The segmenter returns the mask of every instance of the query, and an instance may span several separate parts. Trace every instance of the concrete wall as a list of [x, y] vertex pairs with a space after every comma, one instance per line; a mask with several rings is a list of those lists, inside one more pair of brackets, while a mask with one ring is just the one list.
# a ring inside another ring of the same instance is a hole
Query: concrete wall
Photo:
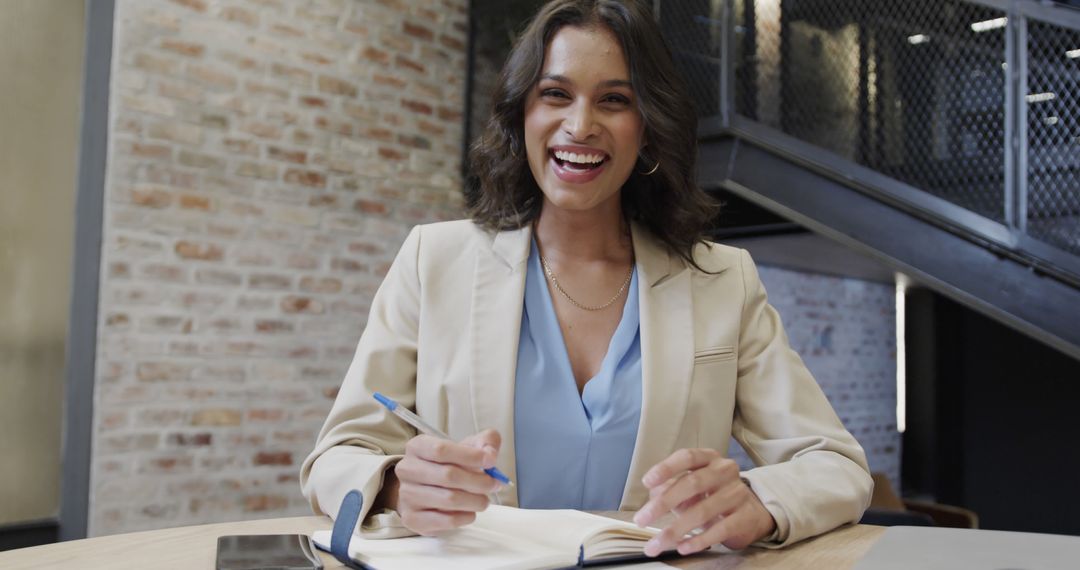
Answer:
[[83, 58], [84, 4], [65, 0], [7, 0], [0, 3], [0, 179], [0, 458], [0, 524], [47, 518], [57, 515], [59, 486], [65, 342], [71, 286], [71, 264], [80, 98]]

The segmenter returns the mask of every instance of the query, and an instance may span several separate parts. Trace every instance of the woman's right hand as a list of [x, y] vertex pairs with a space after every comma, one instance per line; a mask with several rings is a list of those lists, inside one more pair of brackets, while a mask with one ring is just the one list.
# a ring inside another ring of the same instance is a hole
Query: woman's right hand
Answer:
[[387, 505], [399, 512], [404, 526], [422, 535], [432, 535], [466, 525], [475, 520], [476, 513], [485, 510], [489, 504], [488, 494], [497, 490], [501, 484], [482, 470], [493, 467], [501, 444], [501, 437], [497, 431], [489, 429], [457, 442], [449, 441], [427, 435], [418, 435], [407, 442], [405, 456], [394, 468], [398, 495], [393, 498], [393, 489], [388, 489]]

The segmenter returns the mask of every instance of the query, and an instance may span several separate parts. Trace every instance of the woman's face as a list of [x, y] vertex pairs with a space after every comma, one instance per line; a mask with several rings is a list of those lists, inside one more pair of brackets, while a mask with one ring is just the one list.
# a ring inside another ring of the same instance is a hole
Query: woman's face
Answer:
[[617, 205], [619, 192], [634, 167], [643, 142], [643, 123], [631, 85], [627, 61], [615, 36], [605, 28], [564, 27], [556, 33], [547, 46], [540, 80], [526, 99], [524, 125], [526, 150], [531, 171], [545, 198], [546, 205], [568, 210], [589, 210], [613, 200]]

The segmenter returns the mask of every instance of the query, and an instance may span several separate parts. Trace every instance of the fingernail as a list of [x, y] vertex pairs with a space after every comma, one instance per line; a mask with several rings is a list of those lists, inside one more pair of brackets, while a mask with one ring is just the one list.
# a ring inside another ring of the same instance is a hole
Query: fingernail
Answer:
[[644, 553], [648, 556], [653, 557], [657, 556], [660, 552], [660, 548], [659, 541], [655, 538], [649, 540], [646, 544], [644, 549]]
[[658, 476], [654, 473], [649, 473], [644, 476], [642, 481], [645, 486], [651, 487], [657, 483]]
[[645, 521], [647, 521], [647, 517], [644, 511], [639, 511], [633, 518], [634, 523], [641, 527], [645, 527]]

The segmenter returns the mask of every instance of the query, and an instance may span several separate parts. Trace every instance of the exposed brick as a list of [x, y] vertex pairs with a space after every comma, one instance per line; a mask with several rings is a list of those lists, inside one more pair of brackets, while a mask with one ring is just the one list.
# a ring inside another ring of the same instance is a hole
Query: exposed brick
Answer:
[[206, 0], [169, 0], [173, 3], [188, 8], [197, 12], [205, 12], [207, 8]]
[[288, 498], [283, 495], [276, 495], [258, 494], [244, 497], [243, 508], [244, 512], [259, 512], [279, 510], [285, 508], [288, 504]]
[[221, 261], [224, 255], [224, 251], [222, 247], [216, 244], [198, 243], [183, 240], [177, 242], [174, 249], [177, 255], [183, 259], [207, 261]]
[[430, 115], [434, 112], [432, 106], [426, 103], [418, 101], [403, 99], [401, 103], [402, 108], [406, 109], [414, 113]]
[[172, 194], [164, 190], [154, 188], [138, 187], [131, 190], [131, 199], [133, 204], [140, 206], [152, 208], [166, 208], [172, 204]]
[[291, 332], [295, 330], [295, 325], [288, 321], [273, 319], [257, 319], [255, 322], [255, 331], [259, 333], [278, 334]]
[[299, 285], [300, 290], [315, 293], [338, 293], [342, 291], [343, 285], [341, 280], [337, 278], [327, 277], [308, 277], [301, 278]]
[[197, 411], [192, 415], [191, 425], [198, 426], [237, 426], [241, 424], [243, 416], [241, 411], [233, 409], [215, 408], [210, 408]]
[[197, 58], [202, 56], [205, 51], [205, 45], [197, 43], [168, 38], [162, 40], [161, 45], [162, 49], [176, 53], [183, 56]]
[[354, 209], [359, 212], [370, 214], [385, 215], [388, 210], [385, 204], [371, 200], [361, 199], [354, 202]]
[[268, 155], [270, 159], [284, 162], [288, 162], [298, 164], [307, 164], [307, 151], [297, 150], [293, 151], [274, 146], [268, 146]]
[[279, 63], [274, 63], [271, 67], [271, 72], [273, 76], [283, 79], [294, 85], [302, 86], [306, 86], [310, 85], [313, 75], [311, 72], [303, 68]]
[[191, 167], [216, 171], [224, 171], [226, 165], [226, 161], [218, 157], [207, 154], [195, 152], [181, 149], [178, 160], [180, 164]]
[[143, 362], [136, 365], [136, 377], [139, 381], [146, 382], [159, 382], [166, 381], [171, 382], [187, 380], [190, 374], [190, 367], [174, 363], [166, 362]]
[[339, 271], [354, 272], [362, 272], [367, 271], [368, 267], [367, 265], [356, 260], [345, 258], [335, 258], [331, 260], [331, 269]]
[[398, 134], [398, 142], [402, 145], [425, 150], [431, 149], [432, 145], [429, 139], [416, 135]]
[[227, 21], [239, 23], [249, 27], [257, 27], [259, 23], [259, 19], [258, 14], [253, 11], [235, 6], [228, 6], [221, 9], [219, 13], [220, 18]]
[[387, 147], [379, 147], [378, 154], [381, 158], [388, 160], [404, 160], [409, 156], [398, 150]]
[[307, 107], [322, 108], [327, 108], [327, 102], [324, 98], [313, 96], [303, 96], [299, 98], [299, 103], [303, 106]]
[[317, 188], [325, 187], [326, 179], [324, 174], [315, 171], [292, 168], [286, 170], [284, 176], [284, 182]]
[[147, 159], [168, 159], [172, 157], [172, 150], [169, 146], [157, 144], [133, 143], [130, 148], [131, 155], [135, 157]]
[[318, 78], [318, 87], [320, 92], [336, 95], [340, 95], [350, 97], [356, 97], [358, 93], [356, 86], [349, 82], [335, 77], [320, 75]]
[[204, 65], [188, 65], [187, 72], [188, 77], [211, 86], [231, 91], [235, 89], [237, 85], [236, 76], [227, 70]]
[[209, 212], [214, 210], [213, 202], [211, 200], [208, 196], [189, 194], [181, 194], [178, 199], [178, 204], [181, 209], [195, 210]]
[[[92, 490], [91, 526], [98, 534], [242, 518], [245, 511], [274, 516], [302, 515], [308, 507], [296, 492], [298, 462], [309, 449], [349, 363], [380, 278], [411, 224], [450, 218], [460, 209], [458, 160], [464, 92], [464, 26], [467, 5], [461, 0], [371, 0], [359, 9], [353, 0], [290, 1], [286, 0], [143, 0], [117, 3], [116, 30], [114, 78], [119, 90], [111, 123], [101, 291], [102, 332], [95, 399], [101, 407], [94, 428], [102, 438], [92, 460], [93, 475], [108, 483]], [[268, 453], [256, 470], [255, 456]]]
[[237, 176], [256, 178], [270, 180], [276, 179], [278, 175], [278, 169], [277, 165], [248, 161], [244, 161], [237, 166], [236, 173]]
[[238, 286], [243, 283], [243, 276], [238, 273], [226, 270], [212, 269], [200, 269], [195, 272], [195, 278], [196, 282], [209, 285]]
[[321, 302], [309, 297], [291, 296], [285, 296], [282, 300], [280, 305], [282, 310], [288, 314], [295, 314], [299, 313], [310, 314], [321, 314], [325, 311]]
[[210, 433], [203, 432], [201, 433], [177, 433], [169, 434], [165, 442], [170, 446], [183, 447], [203, 447], [211, 445], [213, 440], [213, 435]]
[[426, 73], [426, 67], [421, 63], [417, 61], [399, 54], [395, 56], [395, 66], [399, 69], [412, 71], [420, 73]]
[[291, 288], [292, 283], [292, 279], [287, 275], [260, 273], [249, 275], [248, 283], [250, 288], [257, 289], [286, 290]]
[[368, 46], [361, 52], [361, 56], [366, 60], [384, 65], [388, 65], [390, 62], [390, 54], [384, 51]]
[[292, 454], [287, 452], [259, 452], [251, 459], [254, 466], [288, 466], [293, 464]]
[[244, 84], [245, 91], [250, 95], [261, 98], [264, 97], [282, 102], [288, 101], [290, 97], [290, 92], [285, 89], [259, 82], [249, 81]]
[[438, 106], [438, 117], [444, 121], [453, 122], [459, 122], [462, 118], [462, 113], [460, 110], [442, 106]]
[[406, 35], [426, 41], [430, 41], [434, 39], [435, 35], [433, 31], [429, 28], [421, 25], [412, 23], [406, 20], [404, 21], [402, 30]]
[[444, 46], [450, 49], [463, 52], [466, 48], [465, 43], [461, 40], [452, 36], [442, 35], [439, 38], [440, 43]]

